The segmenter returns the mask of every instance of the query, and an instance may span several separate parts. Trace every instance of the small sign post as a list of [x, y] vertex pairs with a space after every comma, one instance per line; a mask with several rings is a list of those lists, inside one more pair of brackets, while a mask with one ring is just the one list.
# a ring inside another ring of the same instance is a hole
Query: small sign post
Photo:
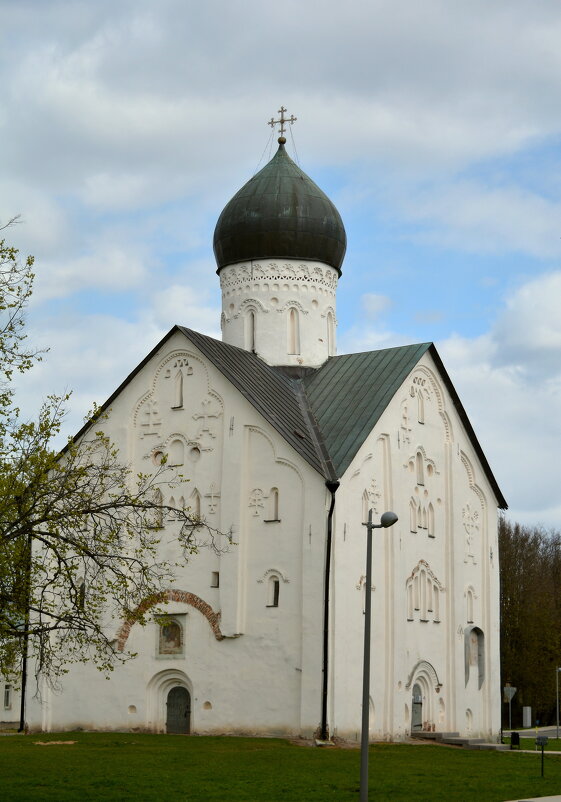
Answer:
[[511, 712], [511, 702], [517, 690], [517, 688], [507, 683], [503, 689], [504, 695], [504, 700], [508, 701], [509, 707], [509, 729], [512, 729]]
[[538, 735], [536, 739], [536, 746], [541, 748], [541, 777], [545, 776], [544, 775], [544, 748], [548, 741], [548, 736], [540, 736]]

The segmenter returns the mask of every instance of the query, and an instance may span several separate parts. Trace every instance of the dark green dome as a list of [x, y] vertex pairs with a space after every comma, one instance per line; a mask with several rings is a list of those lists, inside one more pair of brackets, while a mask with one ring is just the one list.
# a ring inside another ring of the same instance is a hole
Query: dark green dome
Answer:
[[291, 160], [281, 142], [277, 152], [270, 162], [238, 191], [221, 213], [214, 232], [214, 249], [218, 270], [230, 264], [257, 259], [281, 258], [320, 261], [340, 270], [346, 248], [346, 234], [342, 220], [335, 206], [316, 184]]

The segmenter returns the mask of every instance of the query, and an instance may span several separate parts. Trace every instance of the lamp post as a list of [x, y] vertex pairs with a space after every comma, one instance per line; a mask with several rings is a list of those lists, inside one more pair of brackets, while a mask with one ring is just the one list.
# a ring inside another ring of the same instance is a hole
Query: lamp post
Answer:
[[556, 696], [557, 700], [557, 703], [555, 707], [555, 711], [557, 715], [557, 740], [559, 740], [559, 672], [561, 671], [561, 667], [557, 667], [555, 670], [555, 688], [557, 692]]
[[382, 514], [379, 524], [373, 524], [372, 519], [372, 509], [369, 509], [368, 522], [363, 524], [367, 529], [366, 576], [365, 583], [365, 609], [364, 632], [363, 677], [362, 711], [361, 751], [360, 786], [360, 802], [368, 802], [368, 756], [369, 734], [369, 708], [370, 686], [370, 648], [371, 626], [371, 594], [372, 572], [372, 530], [376, 528], [388, 528], [397, 522], [398, 516], [392, 512], [386, 512]]

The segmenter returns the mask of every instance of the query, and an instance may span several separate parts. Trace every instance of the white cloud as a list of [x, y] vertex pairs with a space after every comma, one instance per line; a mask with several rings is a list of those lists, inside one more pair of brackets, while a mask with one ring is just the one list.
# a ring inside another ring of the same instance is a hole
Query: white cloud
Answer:
[[389, 297], [383, 295], [372, 293], [367, 293], [362, 295], [361, 302], [363, 308], [369, 318], [378, 318], [393, 304]]
[[561, 379], [561, 270], [540, 276], [518, 288], [507, 300], [505, 308], [499, 316], [493, 332], [494, 340], [497, 346], [496, 362], [517, 366], [529, 377], [541, 376], [550, 380]]
[[154, 297], [151, 310], [155, 320], [163, 325], [167, 322], [184, 326], [207, 334], [218, 339], [221, 339], [220, 324], [220, 307], [209, 305], [203, 303], [205, 293], [186, 285], [179, 285], [175, 284], [157, 293]]
[[45, 301], [52, 298], [62, 298], [78, 291], [92, 288], [116, 291], [129, 290], [133, 291], [136, 286], [141, 283], [147, 274], [145, 266], [137, 256], [116, 246], [101, 247], [96, 251], [87, 255], [58, 261], [44, 260], [37, 274], [35, 300]]
[[560, 233], [561, 203], [515, 186], [494, 187], [466, 181], [457, 181], [452, 184], [438, 184], [429, 191], [412, 191], [399, 203], [408, 219], [427, 225], [425, 229], [414, 235], [416, 239], [443, 247], [459, 247], [468, 251], [510, 252], [519, 251], [541, 258], [557, 257], [561, 255], [561, 238]]

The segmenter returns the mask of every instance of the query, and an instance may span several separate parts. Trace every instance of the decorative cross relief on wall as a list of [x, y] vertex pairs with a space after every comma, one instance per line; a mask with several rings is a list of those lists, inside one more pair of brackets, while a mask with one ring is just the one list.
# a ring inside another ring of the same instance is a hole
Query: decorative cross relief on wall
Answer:
[[206, 399], [201, 402], [202, 412], [193, 415], [193, 419], [200, 421], [197, 434], [197, 438], [201, 438], [204, 434], [208, 434], [211, 438], [215, 439], [216, 435], [211, 428], [210, 421], [213, 419], [219, 419], [221, 412], [211, 412], [212, 403], [210, 399]]
[[159, 413], [157, 402], [156, 400], [148, 398], [143, 404], [139, 412], [140, 426], [140, 436], [143, 437], [151, 435], [156, 435], [159, 433], [162, 422]]
[[258, 517], [264, 509], [265, 505], [265, 499], [266, 497], [261, 489], [255, 488], [250, 492], [249, 503], [248, 505], [253, 512], [253, 516]]
[[378, 488], [378, 486], [375, 478], [373, 478], [367, 491], [369, 506], [373, 511], [373, 513], [378, 514], [379, 512], [378, 508], [378, 504], [382, 496], [382, 492]]
[[[365, 585], [366, 581], [366, 577], [365, 575], [361, 575], [361, 576], [355, 587], [356, 587], [357, 590], [361, 590]], [[372, 584], [371, 587], [371, 591], [375, 591], [376, 590], [376, 586]]]
[[408, 401], [406, 398], [401, 405], [401, 420], [399, 434], [400, 443], [405, 444], [411, 444], [411, 430]]
[[475, 539], [480, 532], [479, 513], [477, 510], [471, 510], [468, 502], [462, 511], [462, 517], [465, 534], [465, 553], [464, 562], [468, 562], [471, 560], [475, 565], [477, 562], [475, 552]]
[[208, 500], [208, 510], [209, 514], [215, 514], [217, 509], [220, 497], [220, 493], [215, 483], [211, 483], [209, 492], [205, 496]]

